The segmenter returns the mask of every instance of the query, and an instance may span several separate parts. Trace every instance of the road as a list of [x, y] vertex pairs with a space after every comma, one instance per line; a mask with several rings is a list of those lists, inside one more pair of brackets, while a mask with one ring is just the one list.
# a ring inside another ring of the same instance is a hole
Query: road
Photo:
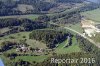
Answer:
[[[88, 40], [99, 48], [100, 48], [100, 43], [97, 43], [97, 44], [91, 39], [78, 32], [72, 29], [67, 27], [61, 26], [62, 27], [66, 29], [70, 30], [78, 34], [84, 38]], [[34, 14], [29, 14], [31, 15], [19, 15], [7, 16], [0, 17], [1, 18], [27, 18], [28, 16], [32, 16]], [[59, 24], [50, 23], [50, 24], [57, 25]]]
[[[76, 33], [82, 37], [86, 39], [99, 48], [100, 48], [100, 43], [97, 43], [95, 42], [91, 39], [82, 34], [77, 31], [74, 31], [76, 30], [63, 26], [59, 26], [66, 29], [67, 29]], [[57, 25], [59, 24], [51, 23], [49, 24]]]
[[64, 28], [72, 31], [76, 33], [84, 38], [88, 40], [99, 48], [100, 48], [100, 44], [95, 42], [91, 39], [80, 33], [70, 28], [66, 27], [64, 27]]
[[[100, 43], [97, 43], [97, 44], [91, 39], [87, 37], [80, 33], [79, 32], [67, 27], [61, 26], [59, 26], [64, 28], [70, 30], [76, 33], [84, 38], [88, 40], [99, 48], [100, 48]], [[10, 16], [6, 16], [0, 17], [1, 18], [27, 18], [29, 16], [34, 15], [32, 14], [28, 15], [18, 15]], [[51, 23], [49, 24], [57, 25], [59, 24]]]

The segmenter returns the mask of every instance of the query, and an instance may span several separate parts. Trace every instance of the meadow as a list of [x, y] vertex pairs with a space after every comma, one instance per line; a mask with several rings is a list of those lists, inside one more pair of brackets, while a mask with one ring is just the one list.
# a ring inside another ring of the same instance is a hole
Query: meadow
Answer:
[[81, 15], [85, 16], [85, 18], [92, 20], [96, 22], [99, 22], [100, 24], [100, 8], [94, 10], [83, 12], [82, 11]]
[[69, 24], [65, 26], [69, 28], [70, 28], [80, 33], [83, 33], [83, 30], [81, 26], [81, 23], [78, 23], [74, 24]]
[[58, 46], [55, 51], [57, 54], [63, 54], [75, 52], [81, 52], [81, 48], [80, 50], [79, 46], [78, 42], [77, 42], [75, 37], [73, 37], [72, 40], [72, 45], [67, 47], [64, 47], [67, 45], [68, 41], [66, 40], [62, 43], [58, 45]]

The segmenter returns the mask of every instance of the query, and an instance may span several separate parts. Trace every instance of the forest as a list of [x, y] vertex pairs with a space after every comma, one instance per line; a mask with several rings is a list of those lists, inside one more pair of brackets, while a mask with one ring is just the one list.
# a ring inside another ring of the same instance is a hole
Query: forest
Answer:
[[[11, 0], [6, 0], [4, 1], [0, 1], [0, 16], [14, 15], [18, 15], [33, 14], [43, 14], [48, 13], [49, 10], [56, 7], [61, 3], [63, 4], [63, 2], [70, 4], [69, 3], [74, 3], [72, 4], [71, 4], [72, 6], [75, 2], [77, 5], [77, 3], [81, 3], [85, 0], [70, 0], [72, 1], [68, 0], [67, 1], [65, 0], [56, 0], [52, 1], [52, 0], [48, 2], [49, 1], [41, 0], [21, 0], [17, 1]], [[91, 10], [97, 8], [98, 6], [96, 3], [95, 6], [91, 6], [95, 4], [90, 4], [86, 6], [80, 10], [78, 11], [83, 11], [81, 10], [85, 11], [83, 9], [87, 10]], [[21, 9], [22, 6], [23, 9]]]
[[[1, 16], [12, 15], [16, 15], [25, 14], [29, 14], [34, 13], [32, 14], [36, 13], [40, 13], [42, 11], [46, 11], [55, 6], [57, 5], [49, 2], [45, 2], [37, 0], [21, 0], [17, 1], [9, 0], [6, 1], [0, 1], [0, 14]], [[25, 12], [21, 11], [20, 6], [21, 6], [24, 5], [24, 7], [23, 7], [26, 11]], [[26, 8], [25, 6], [26, 4]], [[31, 8], [32, 6], [32, 10]], [[37, 4], [38, 4], [38, 5], [37, 6]]]
[[34, 29], [45, 28], [46, 27], [46, 23], [45, 22], [33, 21], [29, 19], [22, 19], [12, 18], [9, 18], [5, 19], [0, 19], [0, 28], [2, 28], [14, 26], [20, 26], [24, 27], [26, 31], [33, 30]]
[[46, 44], [48, 44], [46, 46], [50, 48], [55, 48], [57, 44], [62, 42], [68, 38], [69, 37], [67, 36], [72, 37], [71, 33], [66, 33], [53, 30], [34, 30], [29, 36], [30, 39], [34, 39], [45, 43]]
[[37, 29], [41, 29], [46, 28], [48, 27], [47, 23], [38, 21], [33, 21], [29, 19], [22, 19], [12, 18], [8, 18], [6, 19], [0, 19], [0, 27], [1, 29], [5, 28], [9, 28], [11, 30], [9, 30], [4, 33], [1, 33], [0, 31], [0, 37], [4, 37], [3, 36], [12, 34], [21, 32], [30, 31]]

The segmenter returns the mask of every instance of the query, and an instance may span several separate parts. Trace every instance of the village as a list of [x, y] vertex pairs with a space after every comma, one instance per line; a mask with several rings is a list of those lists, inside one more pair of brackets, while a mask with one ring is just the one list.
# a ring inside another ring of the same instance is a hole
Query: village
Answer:
[[38, 55], [45, 55], [49, 54], [52, 50], [53, 49], [47, 49], [41, 48], [35, 47], [37, 48], [33, 48], [29, 46], [21, 45], [17, 45], [15, 49], [17, 49], [15, 51], [16, 53], [25, 54], [29, 54], [29, 56], [31, 52], [32, 55], [40, 56]]

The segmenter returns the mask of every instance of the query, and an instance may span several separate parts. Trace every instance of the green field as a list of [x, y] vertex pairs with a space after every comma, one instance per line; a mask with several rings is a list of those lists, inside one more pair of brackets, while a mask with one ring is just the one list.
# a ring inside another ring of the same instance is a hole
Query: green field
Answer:
[[28, 19], [30, 19], [34, 20], [40, 16], [41, 15], [34, 15], [36, 14], [27, 16]]
[[19, 61], [17, 60], [21, 59], [25, 61], [34, 62], [32, 61], [41, 62], [48, 58], [48, 56], [46, 55], [43, 56], [17, 56], [15, 59], [15, 61]]
[[[19, 32], [21, 33], [10, 34], [12, 35], [5, 36], [1, 38], [0, 39], [0, 43], [4, 41], [18, 41], [22, 40], [27, 39], [26, 42], [28, 44], [32, 47], [34, 48], [38, 47], [39, 48], [46, 48], [46, 45], [44, 43], [34, 40], [29, 39], [29, 36], [30, 32]], [[13, 39], [9, 37], [14, 37], [14, 39]], [[24, 37], [26, 38], [23, 38]], [[40, 44], [41, 44], [41, 45], [40, 46]]]
[[73, 37], [72, 41], [72, 45], [68, 47], [63, 47], [68, 44], [65, 43], [68, 43], [67, 40], [60, 44], [58, 46], [55, 51], [55, 52], [59, 54], [63, 54], [75, 52], [80, 52], [82, 50], [79, 48], [79, 44], [77, 42], [75, 37]]
[[[12, 34], [2, 37], [0, 37], [0, 43], [4, 41], [17, 41], [25, 39], [28, 39], [30, 37], [28, 36], [30, 32], [21, 32], [19, 33]], [[15, 38], [13, 39], [9, 37], [11, 37]], [[22, 37], [25, 36], [25, 38]]]
[[76, 30], [78, 32], [83, 33], [83, 30], [80, 23], [76, 23], [78, 24], [73, 24], [75, 25], [71, 24], [66, 25], [66, 27]]
[[15, 59], [11, 60], [10, 59], [5, 57], [2, 55], [0, 55], [0, 57], [1, 57], [3, 61], [6, 61], [4, 62], [5, 64], [11, 61], [15, 61], [13, 62], [17, 61], [16, 62], [20, 60], [18, 59], [26, 61], [31, 62], [31, 63], [35, 61], [36, 62], [41, 62], [48, 58], [49, 56], [46, 55], [42, 56], [17, 56]]
[[97, 9], [90, 11], [83, 12], [80, 14], [84, 16], [88, 19], [90, 19], [96, 22], [99, 22], [100, 24], [100, 9]]

